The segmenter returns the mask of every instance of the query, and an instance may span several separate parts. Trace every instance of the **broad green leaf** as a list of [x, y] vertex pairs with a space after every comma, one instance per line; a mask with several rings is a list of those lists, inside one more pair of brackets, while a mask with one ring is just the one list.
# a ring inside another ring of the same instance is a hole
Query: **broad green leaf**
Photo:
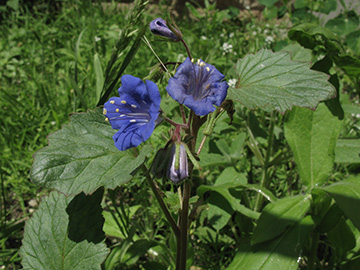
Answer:
[[335, 252], [334, 256], [335, 260], [336, 260], [340, 263], [345, 260], [345, 257], [348, 251], [355, 247], [356, 241], [354, 235], [346, 221], [344, 217], [342, 217], [336, 225], [331, 231], [327, 232], [327, 240], [333, 248]]
[[199, 186], [197, 190], [197, 194], [201, 197], [205, 192], [209, 191], [213, 191], [219, 193], [222, 197], [226, 199], [234, 211], [237, 211], [244, 215], [253, 219], [257, 219], [260, 215], [259, 213], [250, 209], [239, 203], [239, 200], [233, 196], [231, 194], [228, 188], [233, 187], [234, 187], [234, 184], [230, 183], [226, 183], [226, 184], [215, 186], [209, 186], [203, 185]]
[[326, 187], [322, 188], [325, 191], [332, 197], [333, 197], [336, 202], [347, 218], [349, 218], [360, 231], [360, 216], [359, 212], [360, 206], [360, 176], [354, 176], [350, 178], [339, 182], [338, 182]]
[[234, 210], [226, 199], [218, 193], [214, 192], [212, 192], [209, 196], [207, 200], [207, 205], [208, 203], [209, 208], [206, 212], [210, 224], [218, 231], [224, 227], [228, 222], [234, 212]]
[[243, 185], [247, 183], [246, 175], [244, 173], [240, 173], [236, 171], [234, 167], [226, 167], [216, 180], [214, 184], [214, 186], [222, 185], [228, 183], [234, 184], [232, 186]]
[[355, 31], [359, 26], [360, 20], [359, 22], [359, 17], [354, 11], [350, 11], [350, 12], [340, 14], [335, 18], [328, 21], [325, 25], [325, 27], [329, 29], [333, 32], [339, 35], [346, 35], [353, 31]]
[[301, 46], [297, 43], [293, 43], [295, 44], [290, 44], [285, 47], [281, 49], [281, 51], [290, 52], [291, 52], [291, 60], [295, 61], [304, 62], [311, 62], [312, 60], [312, 51]]
[[330, 172], [332, 171], [334, 162], [334, 152], [336, 141], [340, 131], [341, 126], [341, 122], [338, 118], [333, 116], [324, 104], [320, 104], [316, 110], [314, 111], [303, 108], [294, 108], [288, 115], [287, 121], [285, 123], [285, 136], [292, 150], [297, 167], [301, 178], [304, 184], [311, 188], [324, 183], [328, 178]]
[[[24, 236], [20, 253], [22, 260], [23, 269], [46, 270], [61, 270], [70, 269], [74, 270], [87, 269], [101, 269], [101, 264], [105, 259], [109, 251], [106, 246], [96, 235], [102, 225], [103, 220], [101, 217], [100, 204], [102, 196], [102, 191], [98, 191], [89, 197], [82, 194], [75, 197], [67, 197], [64, 195], [53, 191], [48, 197], [44, 198], [39, 207], [30, 219], [26, 222]], [[86, 211], [87, 215], [82, 214], [83, 221], [79, 220], [77, 215], [81, 209]], [[82, 233], [78, 230], [86, 224], [88, 225]], [[71, 239], [72, 235], [76, 239]]]
[[55, 189], [67, 195], [74, 195], [82, 192], [87, 193], [91, 193], [102, 186], [112, 189], [125, 183], [131, 179], [134, 172], [144, 162], [145, 158], [151, 151], [151, 146], [143, 146], [138, 157], [134, 157], [131, 150], [125, 151], [119, 151], [114, 145], [112, 137], [116, 131], [112, 129], [108, 123], [104, 121], [104, 117], [98, 110], [85, 113], [72, 114], [70, 123], [58, 131], [49, 136], [49, 146], [44, 148], [35, 154], [34, 163], [31, 172], [30, 177], [36, 184]]
[[288, 35], [291, 40], [295, 40], [301, 45], [306, 48], [313, 49], [318, 45], [323, 46], [327, 49], [329, 55], [337, 55], [345, 52], [342, 47], [342, 43], [338, 36], [328, 29], [327, 29], [316, 24], [310, 23], [304, 23], [295, 26], [289, 30]]
[[229, 90], [229, 98], [240, 102], [251, 109], [258, 107], [267, 111], [277, 110], [282, 113], [293, 108], [293, 106], [305, 107], [315, 109], [320, 101], [330, 99], [336, 95], [336, 90], [328, 81], [328, 76], [323, 73], [311, 70], [309, 63], [301, 63], [290, 60], [290, 54], [286, 52], [278, 52], [274, 53], [268, 50], [262, 50], [254, 55], [248, 55], [237, 63], [236, 67], [237, 79], [237, 85]]
[[336, 144], [335, 153], [335, 162], [338, 163], [360, 163], [360, 139], [339, 139]]
[[309, 238], [314, 226], [310, 216], [307, 216], [292, 228], [288, 230], [283, 234], [274, 240], [254, 246], [252, 246], [248, 243], [242, 243], [232, 262], [227, 269], [228, 270], [248, 269], [265, 270], [280, 270], [278, 269], [294, 270], [298, 269], [298, 258], [302, 253], [304, 244]]
[[258, 221], [251, 240], [252, 244], [257, 244], [273, 239], [278, 236], [285, 231], [287, 227], [297, 223], [303, 218], [310, 208], [310, 195], [298, 195], [300, 196], [287, 197], [280, 199], [273, 203], [268, 204], [263, 210]]
[[353, 53], [359, 56], [360, 54], [360, 29], [351, 33], [346, 36], [346, 43], [349, 48], [353, 51]]

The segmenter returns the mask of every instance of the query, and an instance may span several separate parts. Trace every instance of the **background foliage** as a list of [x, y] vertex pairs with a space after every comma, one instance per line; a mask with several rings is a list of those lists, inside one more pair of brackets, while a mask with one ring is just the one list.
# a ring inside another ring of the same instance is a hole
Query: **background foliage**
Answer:
[[[329, 74], [329, 80], [338, 93], [337, 98], [321, 103], [315, 111], [297, 107], [285, 112], [294, 106], [315, 108], [317, 103], [306, 104], [294, 99], [292, 104], [267, 102], [259, 104], [237, 90], [229, 96], [237, 101], [232, 125], [225, 114], [219, 119], [210, 138], [206, 143], [200, 159], [202, 170], [195, 171], [192, 203], [205, 205], [193, 209], [192, 216], [196, 220], [192, 225], [188, 264], [204, 269], [238, 269], [238, 264], [247, 269], [278, 269], [280, 260], [284, 269], [315, 269], [315, 265], [321, 268], [358, 269], [360, 262], [360, 216], [356, 210], [360, 208], [359, 147], [360, 40], [359, 15], [342, 1], [258, 1], [264, 5], [261, 13], [248, 7], [219, 10], [207, 0], [202, 7], [187, 1], [185, 12], [176, 22], [195, 56], [215, 65], [226, 77], [233, 89], [259, 89], [258, 97], [272, 92], [271, 83], [267, 91], [252, 82], [239, 59], [257, 61], [260, 49], [266, 55], [270, 49], [280, 55], [288, 55], [284, 61], [296, 60], [300, 68], [311, 66], [308, 76]], [[178, 43], [156, 42], [147, 29], [148, 22], [157, 17], [168, 18], [167, 0], [145, 6], [129, 14], [129, 6], [93, 1], [37, 1], [26, 5], [20, 1], [8, 1], [1, 7], [0, 72], [0, 103], [1, 197], [0, 264], [9, 269], [20, 269], [19, 253], [26, 219], [26, 235], [21, 252], [23, 268], [30, 269], [33, 262], [27, 256], [38, 249], [33, 239], [41, 239], [38, 244], [55, 248], [65, 233], [60, 230], [54, 239], [47, 237], [51, 232], [36, 231], [40, 224], [78, 224], [71, 213], [89, 213], [103, 221], [106, 240], [94, 237], [102, 229], [96, 220], [87, 220], [93, 229], [84, 235], [76, 234], [83, 228], [71, 227], [73, 248], [87, 251], [92, 260], [80, 263], [79, 268], [102, 263], [103, 269], [167, 269], [174, 264], [175, 240], [145, 181], [145, 173], [139, 173], [126, 184], [113, 190], [95, 190], [101, 185], [112, 189], [118, 173], [123, 177], [118, 181], [125, 182], [131, 178], [132, 167], [116, 173], [109, 169], [110, 180], [93, 187], [80, 177], [74, 187], [47, 182], [43, 189], [28, 180], [34, 153], [47, 145], [47, 136], [69, 122], [68, 114], [84, 112], [97, 106], [100, 98], [117, 91], [117, 70], [145, 78], [152, 67], [158, 63], [151, 51], [139, 38], [144, 31], [162, 61], [184, 61], [186, 53]], [[99, 115], [89, 113], [87, 128], [99, 129], [105, 138], [97, 141], [109, 150], [98, 160], [100, 164], [131, 158], [112, 149], [111, 129], [102, 127]], [[166, 202], [175, 216], [179, 201], [176, 188], [166, 181], [159, 181], [158, 185], [164, 190]], [[163, 98], [162, 109], [175, 119], [179, 115], [165, 91], [167, 80], [158, 76], [158, 83]], [[61, 140], [60, 134], [73, 128], [86, 134], [86, 128], [74, 127], [80, 114], [73, 114], [71, 123], [49, 137], [50, 143]], [[166, 127], [159, 127], [150, 139], [154, 149], [161, 148]], [[79, 139], [69, 136], [60, 149], [66, 154]], [[49, 189], [64, 189], [68, 195], [77, 195], [86, 185], [86, 194], [65, 198]], [[139, 165], [152, 149], [145, 145], [136, 161]], [[85, 140], [84, 149], [78, 156], [93, 155], [95, 146], [89, 150]], [[331, 20], [327, 15], [338, 7], [342, 6], [342, 12]], [[55, 143], [37, 153], [38, 160], [45, 151], [57, 151]], [[73, 258], [53, 253], [51, 257], [64, 258], [63, 264], [72, 263]], [[40, 173], [34, 167], [31, 178], [39, 185]], [[64, 205], [55, 213], [48, 212], [54, 204]], [[85, 238], [89, 246], [81, 246]], [[81, 207], [83, 200], [90, 205]], [[330, 98], [324, 94], [320, 99]]]

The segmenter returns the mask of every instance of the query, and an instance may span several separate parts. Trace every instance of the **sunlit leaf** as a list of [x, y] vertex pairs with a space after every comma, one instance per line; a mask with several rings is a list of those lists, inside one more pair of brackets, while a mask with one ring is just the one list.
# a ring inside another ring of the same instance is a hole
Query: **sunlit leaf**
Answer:
[[247, 269], [266, 270], [280, 270], [278, 269], [294, 270], [298, 269], [299, 263], [299, 257], [302, 253], [304, 244], [309, 238], [314, 226], [310, 216], [307, 216], [298, 224], [284, 233], [276, 239], [258, 245], [252, 246], [244, 241], [242, 243], [231, 264], [225, 269], [230, 270]]
[[336, 96], [336, 90], [328, 81], [328, 77], [326, 74], [316, 71], [310, 69], [309, 63], [290, 61], [290, 54], [286, 52], [278, 52], [274, 53], [268, 50], [262, 50], [254, 55], [248, 55], [237, 62], [236, 69], [238, 83], [234, 88], [229, 88], [229, 97], [234, 100], [239, 102], [252, 109], [258, 107], [267, 111], [277, 110], [282, 113], [293, 108], [293, 106], [312, 108], [316, 108], [320, 101], [329, 99]]
[[264, 242], [273, 239], [281, 234], [288, 227], [299, 222], [304, 216], [310, 208], [310, 195], [298, 195], [300, 196], [286, 197], [275, 202], [268, 204], [263, 210], [258, 221], [251, 240], [252, 244], [256, 244]]
[[114, 145], [112, 137], [116, 131], [104, 120], [104, 116], [98, 111], [90, 111], [86, 113], [72, 114], [70, 123], [58, 131], [49, 136], [49, 146], [44, 148], [35, 154], [35, 158], [30, 177], [37, 184], [42, 185], [48, 188], [53, 188], [67, 195], [74, 195], [82, 192], [87, 193], [91, 193], [102, 186], [112, 189], [125, 183], [131, 179], [134, 171], [144, 162], [145, 158], [151, 151], [151, 147], [145, 146], [142, 148], [138, 157], [134, 157], [132, 153], [132, 149], [125, 151], [119, 151]]
[[285, 126], [285, 136], [291, 148], [302, 181], [310, 188], [323, 184], [328, 179], [329, 175], [333, 168], [334, 160], [334, 152], [336, 141], [340, 131], [341, 126], [341, 122], [338, 118], [333, 116], [324, 104], [322, 104], [314, 111], [303, 108], [294, 108], [289, 114]]
[[[56, 192], [52, 192], [49, 197], [44, 198], [41, 203], [38, 210], [34, 213], [33, 217], [28, 220], [25, 226], [23, 244], [20, 250], [20, 254], [22, 258], [23, 269], [50, 270], [56, 270], [71, 269], [75, 270], [86, 269], [101, 270], [101, 264], [105, 259], [109, 251], [104, 243], [97, 235], [100, 231], [103, 221], [100, 211], [93, 209], [101, 209], [100, 204], [102, 196], [102, 191], [98, 191], [91, 196], [85, 196], [83, 193], [75, 197], [67, 197], [64, 195]], [[79, 209], [88, 214], [81, 217], [85, 218], [80, 222], [76, 214]], [[86, 229], [81, 231], [77, 229], [86, 223]]]
[[360, 217], [359, 213], [360, 205], [360, 177], [354, 176], [350, 178], [333, 184], [322, 189], [334, 198], [336, 202], [344, 213], [346, 217], [350, 219], [356, 227], [360, 230]]

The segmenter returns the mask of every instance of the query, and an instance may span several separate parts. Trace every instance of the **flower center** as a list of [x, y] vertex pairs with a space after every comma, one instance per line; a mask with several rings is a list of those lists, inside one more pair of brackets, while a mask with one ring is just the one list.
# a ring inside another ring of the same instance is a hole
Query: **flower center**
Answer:
[[132, 123], [137, 123], [141, 125], [143, 125], [149, 122], [151, 118], [150, 114], [148, 113], [149, 105], [144, 101], [143, 100], [144, 105], [140, 107], [134, 104], [130, 104], [125, 101], [126, 100], [121, 100], [120, 104], [116, 103], [115, 100], [111, 100], [110, 103], [118, 107], [113, 111], [109, 111], [104, 108], [103, 113], [105, 115], [107, 114], [112, 116], [107, 119], [110, 121], [126, 121]]
[[190, 75], [191, 80], [189, 80], [187, 89], [186, 94], [191, 95], [196, 100], [201, 100], [205, 98], [209, 95], [210, 95], [210, 86], [209, 79], [211, 72], [210, 68], [205, 65], [207, 64], [199, 59], [193, 66], [194, 67], [191, 72], [194, 74]]

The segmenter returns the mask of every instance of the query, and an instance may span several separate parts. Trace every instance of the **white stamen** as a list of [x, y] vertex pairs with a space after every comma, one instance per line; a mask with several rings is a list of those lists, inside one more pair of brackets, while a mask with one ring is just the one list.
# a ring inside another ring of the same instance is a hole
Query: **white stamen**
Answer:
[[128, 122], [137, 122], [135, 121], [137, 120], [133, 119]]
[[124, 117], [125, 115], [126, 114], [122, 114], [118, 117]]
[[206, 67], [206, 69], [209, 73], [210, 72], [210, 68], [208, 67]]
[[137, 108], [137, 106], [133, 104], [132, 103], [131, 107], [136, 108]]

